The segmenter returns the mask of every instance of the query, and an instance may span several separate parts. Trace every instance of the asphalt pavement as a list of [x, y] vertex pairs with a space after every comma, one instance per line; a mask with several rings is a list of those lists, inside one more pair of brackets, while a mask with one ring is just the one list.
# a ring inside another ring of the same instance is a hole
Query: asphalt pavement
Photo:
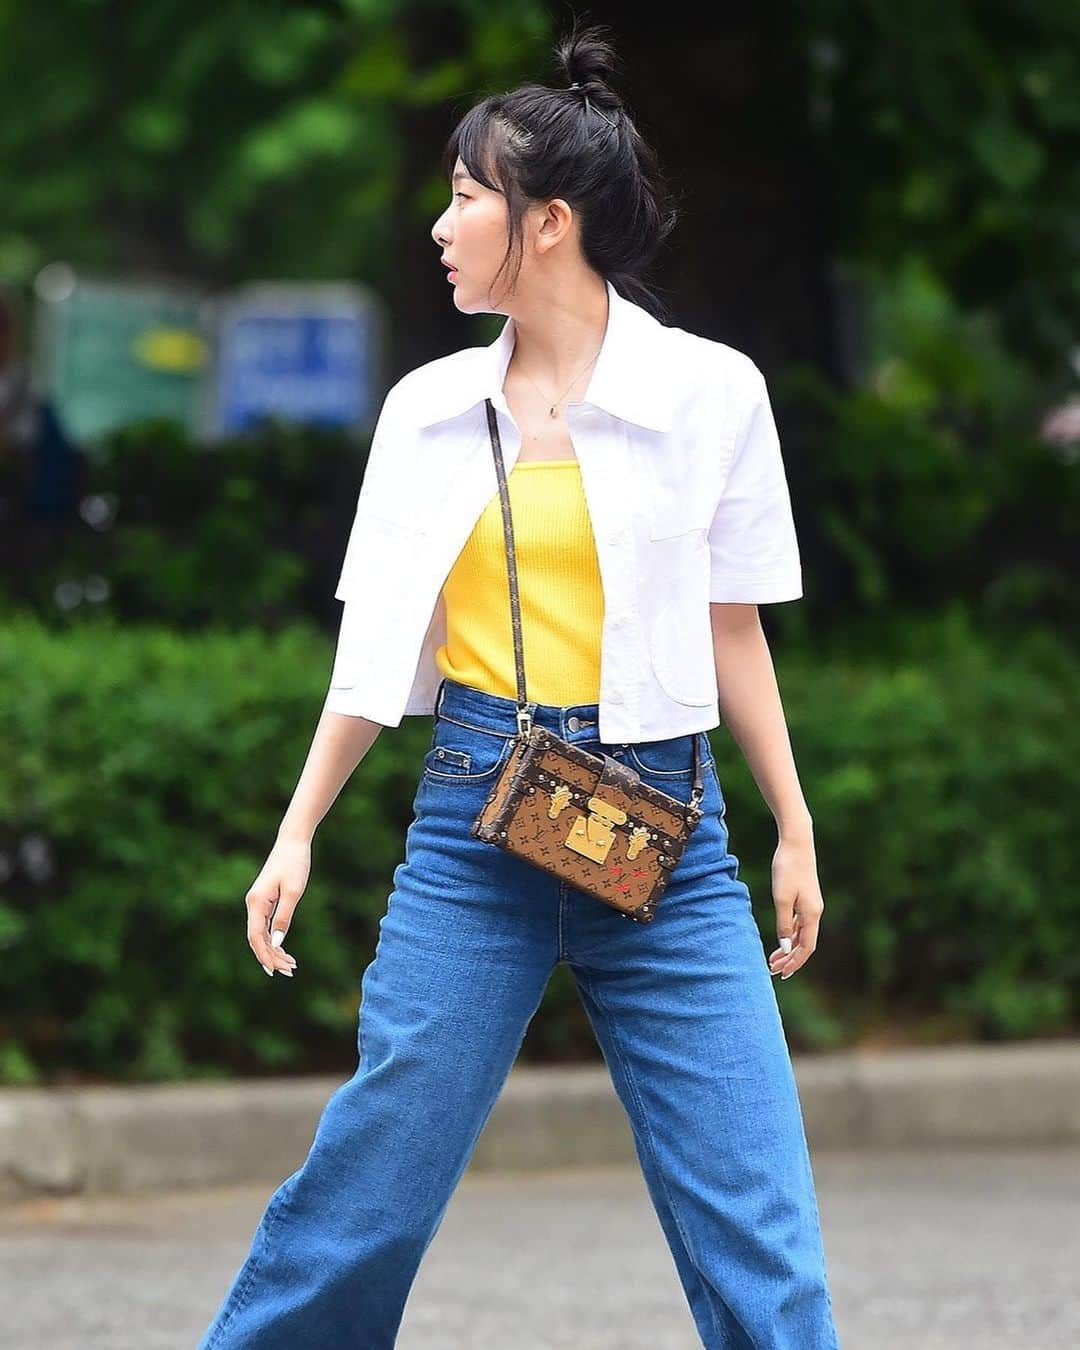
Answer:
[[[1080, 1148], [814, 1150], [814, 1165], [834, 1305], [842, 1350], [1060, 1350], [1080, 1344]], [[701, 1350], [666, 1244], [636, 1166], [520, 1172], [466, 1172], [419, 1272], [400, 1329], [401, 1350]], [[262, 1185], [122, 1195], [39, 1197], [0, 1209], [1, 1350], [193, 1350], [239, 1264], [272, 1186]]]

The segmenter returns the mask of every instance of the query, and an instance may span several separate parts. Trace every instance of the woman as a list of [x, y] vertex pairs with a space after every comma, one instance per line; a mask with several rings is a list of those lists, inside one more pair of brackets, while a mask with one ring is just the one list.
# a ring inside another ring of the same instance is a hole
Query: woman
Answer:
[[[633, 1129], [640, 1164], [704, 1346], [821, 1349], [837, 1346], [806, 1135], [770, 972], [787, 978], [814, 952], [821, 909], [809, 812], [800, 792], [757, 604], [801, 596], [799, 560], [776, 431], [760, 371], [735, 349], [661, 324], [641, 275], [675, 220], [655, 162], [608, 83], [614, 53], [594, 27], [559, 44], [568, 88], [527, 87], [477, 104], [452, 135], [444, 167], [453, 198], [433, 228], [459, 311], [506, 314], [500, 338], [411, 370], [386, 396], [375, 432], [337, 594], [346, 603], [326, 707], [275, 846], [247, 897], [249, 944], [269, 974], [296, 969], [283, 944], [307, 880], [313, 831], [380, 730], [408, 713], [434, 713], [433, 734], [374, 958], [362, 975], [358, 1070], [328, 1101], [306, 1161], [275, 1192], [201, 1350], [392, 1347], [415, 1274], [515, 1058], [556, 962], [568, 961]], [[517, 700], [502, 516], [484, 400], [495, 406], [511, 499], [532, 721], [597, 754], [610, 754], [652, 785], [689, 800], [695, 743], [703, 755], [704, 814], [650, 924], [628, 923], [617, 910], [469, 833], [514, 741]], [[747, 887], [738, 877], [707, 731], [719, 723], [719, 702], [779, 823], [772, 873], [780, 944], [766, 962]]]

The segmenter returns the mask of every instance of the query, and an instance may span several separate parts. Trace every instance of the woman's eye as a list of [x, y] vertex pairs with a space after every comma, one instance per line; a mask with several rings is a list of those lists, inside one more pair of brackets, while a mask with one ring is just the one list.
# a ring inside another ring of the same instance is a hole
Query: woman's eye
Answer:
[[455, 197], [460, 197], [468, 199], [467, 194], [460, 192], [454, 193]]

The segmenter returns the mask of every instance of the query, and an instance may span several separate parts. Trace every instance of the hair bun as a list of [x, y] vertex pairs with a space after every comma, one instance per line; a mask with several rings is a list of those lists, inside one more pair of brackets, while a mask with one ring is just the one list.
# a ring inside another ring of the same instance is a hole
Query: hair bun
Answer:
[[622, 95], [610, 82], [621, 64], [607, 28], [575, 20], [571, 31], [555, 35], [550, 82], [528, 81], [509, 91], [485, 96], [462, 116], [445, 146], [442, 161], [443, 179], [449, 184], [459, 159], [477, 182], [505, 199], [507, 250], [488, 292], [501, 288], [505, 276], [510, 294], [528, 259], [526, 214], [531, 204], [561, 199], [578, 216], [578, 237], [574, 242], [585, 265], [661, 322], [668, 322], [667, 306], [654, 292], [646, 274], [678, 219], [678, 208], [652, 145], [639, 133]]
[[610, 89], [611, 77], [619, 70], [619, 60], [612, 43], [606, 35], [612, 30], [603, 25], [592, 25], [583, 29], [574, 28], [568, 37], [559, 41], [555, 47], [556, 60], [569, 84], [576, 84], [593, 93], [599, 86]]

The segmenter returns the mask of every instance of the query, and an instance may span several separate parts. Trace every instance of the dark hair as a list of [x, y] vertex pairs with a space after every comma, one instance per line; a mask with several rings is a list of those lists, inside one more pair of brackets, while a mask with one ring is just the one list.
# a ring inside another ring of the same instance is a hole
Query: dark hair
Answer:
[[531, 203], [562, 196], [578, 214], [581, 246], [585, 261], [621, 294], [663, 321], [669, 314], [643, 276], [676, 222], [678, 213], [654, 152], [639, 133], [609, 79], [619, 62], [601, 24], [579, 30], [576, 21], [571, 34], [556, 43], [555, 57], [563, 75], [580, 88], [552, 88], [532, 83], [484, 98], [462, 117], [443, 151], [443, 175], [449, 180], [459, 156], [474, 180], [506, 196], [509, 245], [498, 276], [517, 252], [515, 279], [520, 272], [523, 250], [523, 213]]

